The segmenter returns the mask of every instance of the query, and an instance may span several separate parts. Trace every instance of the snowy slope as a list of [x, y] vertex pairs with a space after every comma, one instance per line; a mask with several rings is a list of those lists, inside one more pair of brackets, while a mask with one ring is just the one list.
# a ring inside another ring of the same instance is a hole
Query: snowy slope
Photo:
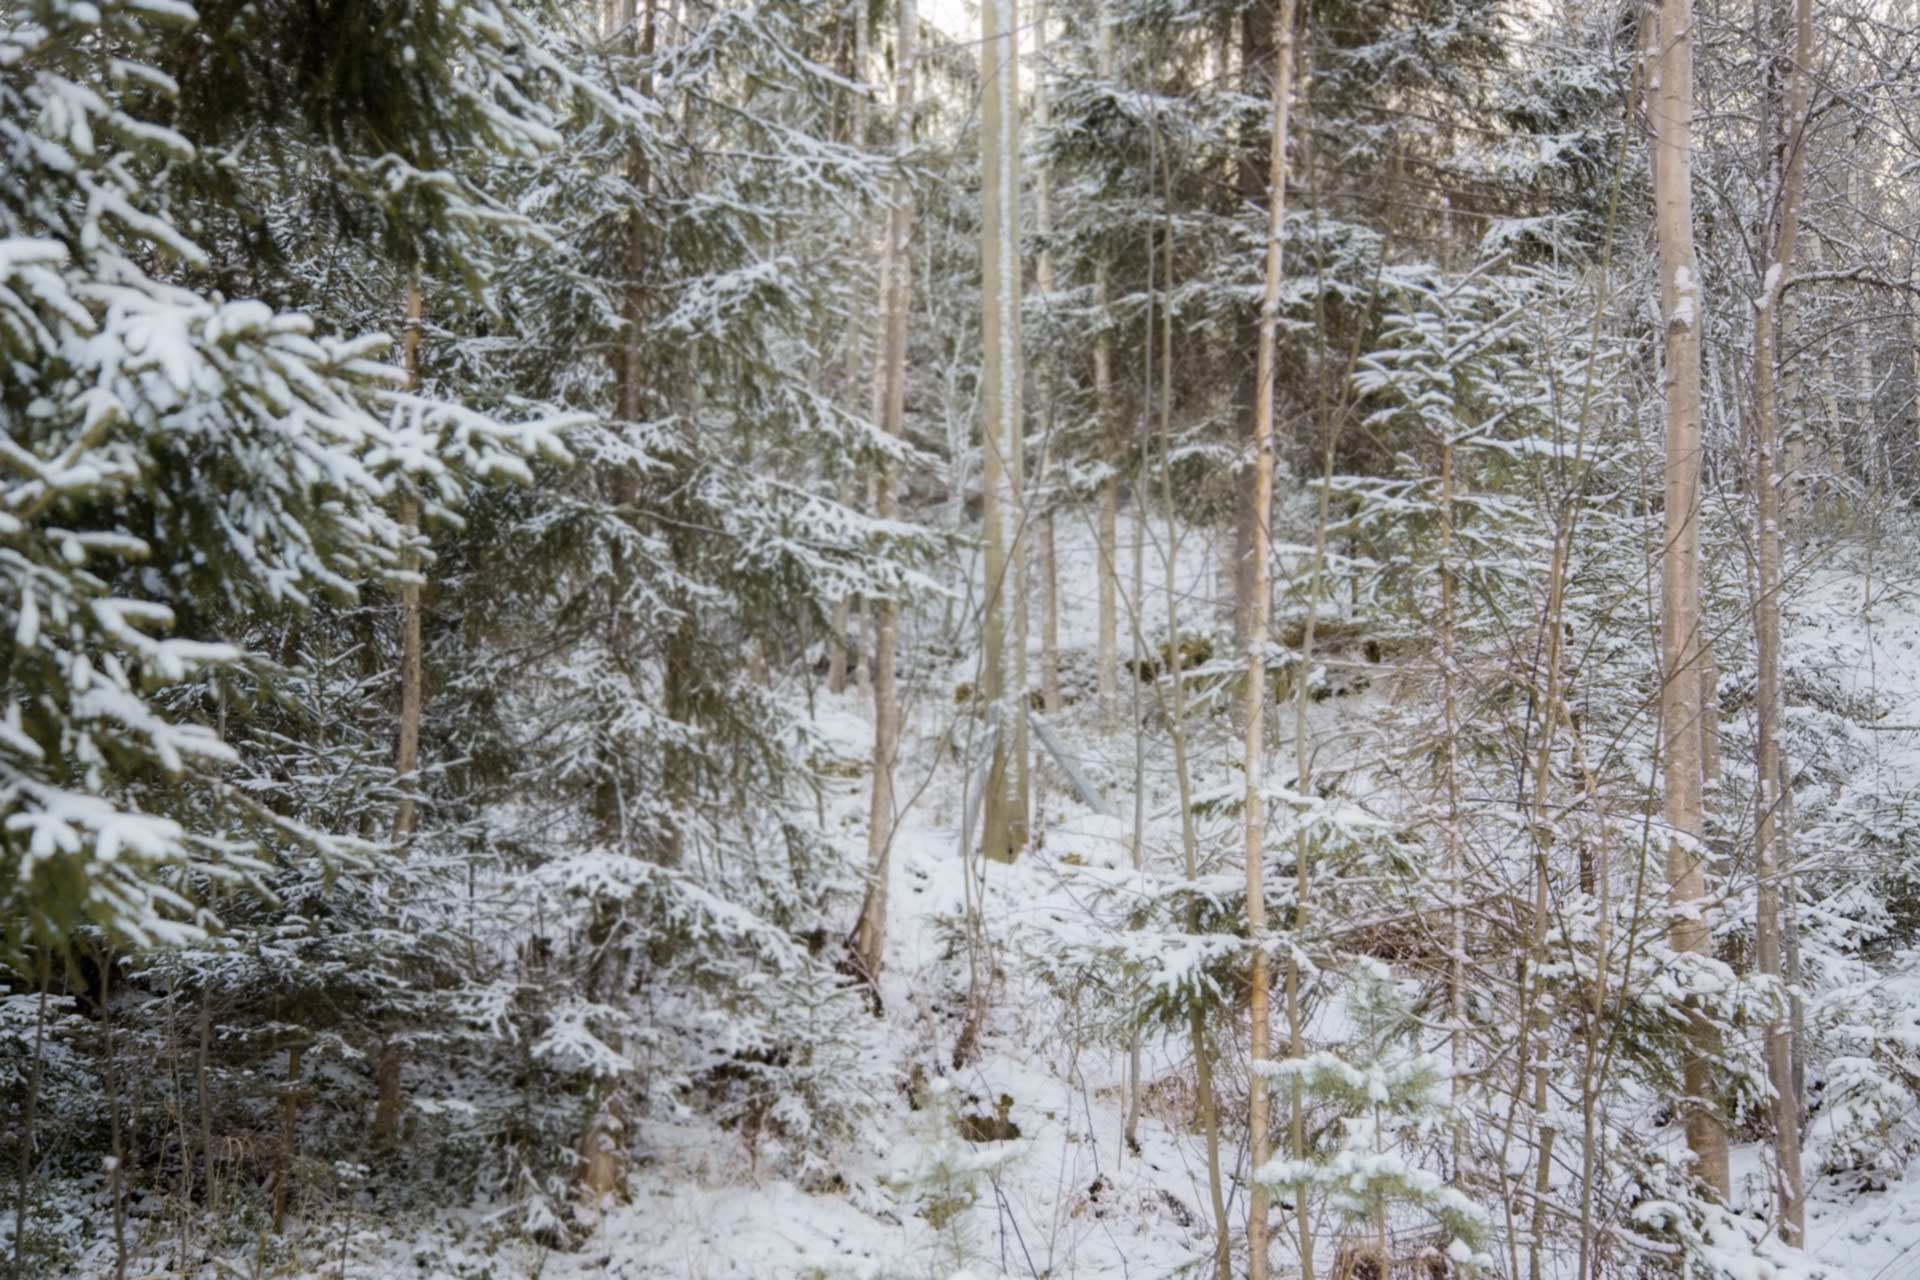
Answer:
[[[1132, 748], [1095, 732], [1090, 702], [1069, 707], [1060, 729], [1118, 816], [1099, 818], [1049, 774], [1037, 847], [1013, 867], [986, 866], [979, 881], [993, 958], [991, 1013], [974, 1060], [955, 1071], [950, 1062], [966, 1013], [967, 958], [956, 928], [968, 898], [960, 841], [964, 773], [955, 756], [969, 737], [952, 690], [974, 678], [964, 662], [938, 666], [921, 657], [911, 671], [900, 792], [910, 802], [896, 845], [893, 908], [883, 995], [892, 1095], [878, 1098], [867, 1132], [804, 1187], [756, 1168], [737, 1137], [694, 1119], [649, 1121], [636, 1142], [644, 1154], [627, 1201], [606, 1206], [593, 1238], [576, 1253], [542, 1253], [520, 1243], [434, 1265], [425, 1280], [534, 1272], [547, 1277], [675, 1277], [804, 1280], [1017, 1276], [1141, 1278], [1204, 1274], [1211, 1244], [1204, 1146], [1192, 1124], [1191, 1063], [1178, 1042], [1145, 1045], [1143, 1071], [1149, 1085], [1137, 1152], [1124, 1145], [1126, 1061], [1118, 1050], [1077, 1047], [1097, 1009], [1067, 1007], [1023, 963], [1016, 941], [1025, 925], [1047, 916], [1073, 917], [1102, 867], [1120, 875], [1130, 856]], [[1889, 723], [1920, 723], [1920, 586], [1875, 582], [1869, 610], [1858, 564], [1824, 569], [1792, 602], [1793, 647], [1806, 663], [1830, 662], [1854, 690], [1877, 697]], [[1809, 1207], [1809, 1251], [1838, 1280], [1912, 1280], [1920, 1275], [1920, 1168], [1878, 1190], [1821, 1183]], [[1088, 664], [1096, 627], [1091, 529], [1061, 526], [1065, 667]], [[1213, 630], [1215, 567], [1210, 549], [1193, 535], [1174, 579], [1186, 632]], [[816, 723], [840, 759], [857, 762], [869, 751], [869, 705], [859, 690], [817, 702]], [[867, 780], [852, 769], [831, 782], [824, 818], [854, 848], [863, 840]], [[1145, 568], [1148, 647], [1165, 634], [1165, 566], [1152, 539]], [[1920, 772], [1920, 731], [1869, 735], [1885, 769]], [[993, 1118], [1003, 1095], [1018, 1138], [969, 1144], [954, 1136], [955, 1117]], [[1765, 1195], [1757, 1148], [1736, 1151], [1736, 1195]], [[1177, 839], [1171, 813], [1150, 805], [1145, 821], [1149, 846], [1168, 851]], [[1221, 1066], [1223, 1093], [1244, 1089], [1244, 1046], [1235, 1046]], [[372, 1251], [396, 1274], [422, 1275], [402, 1260], [410, 1251], [390, 1241]], [[1151, 789], [1165, 793], [1166, 762], [1146, 762]], [[1229, 1213], [1244, 1221], [1244, 1189], [1229, 1185]], [[1815, 1115], [1808, 1142], [1818, 1145], [1822, 1118]], [[1123, 601], [1122, 656], [1130, 649]]]

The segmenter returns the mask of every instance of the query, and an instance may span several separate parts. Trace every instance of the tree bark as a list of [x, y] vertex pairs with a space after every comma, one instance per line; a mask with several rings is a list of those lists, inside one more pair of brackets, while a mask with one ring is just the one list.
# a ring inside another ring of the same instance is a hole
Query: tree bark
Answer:
[[999, 714], [984, 800], [983, 853], [990, 861], [1011, 862], [1026, 843], [1028, 812], [1026, 764], [1020, 757], [1025, 741], [1024, 675], [1023, 626], [1008, 627], [1009, 607], [1026, 610], [1020, 591], [1021, 510], [1019, 445], [1021, 432], [1019, 189], [1018, 0], [987, 0], [982, 6], [982, 182], [983, 435], [986, 560], [983, 684], [986, 700]]
[[[1152, 292], [1156, 251], [1154, 234], [1150, 227], [1144, 238], [1149, 307], [1144, 318], [1145, 349], [1141, 428], [1136, 437], [1133, 463], [1131, 549], [1131, 593], [1128, 600], [1131, 638], [1131, 669], [1136, 677], [1130, 681], [1133, 815], [1131, 846], [1133, 867], [1137, 873], [1145, 870], [1146, 736], [1142, 690], [1148, 668], [1143, 630], [1146, 505], [1144, 489], [1149, 435], [1147, 417], [1153, 398], [1155, 336]], [[1140, 1149], [1137, 1133], [1144, 1095], [1140, 1027], [1130, 1028], [1127, 1073], [1128, 1101], [1124, 1130], [1125, 1148], [1137, 1154]]]
[[[412, 543], [419, 533], [419, 507], [411, 492], [405, 492], [400, 499], [401, 524], [410, 544], [403, 553], [408, 576], [400, 588], [401, 618], [401, 706], [395, 767], [402, 790], [395, 821], [395, 839], [405, 844], [415, 832], [418, 758], [423, 696], [423, 668], [421, 618], [421, 558]], [[418, 391], [421, 383], [420, 359], [423, 301], [421, 277], [417, 267], [410, 277], [406, 298], [406, 329], [403, 342], [403, 359], [408, 391]]]
[[[411, 491], [403, 491], [399, 501], [401, 525], [408, 540], [404, 563], [409, 577], [400, 585], [401, 623], [401, 701], [395, 769], [401, 792], [395, 818], [395, 839], [404, 851], [410, 844], [417, 825], [418, 764], [423, 702], [422, 597], [422, 559], [413, 545], [419, 534], [419, 505]], [[375, 1103], [371, 1137], [376, 1150], [390, 1151], [397, 1141], [404, 1100], [402, 1086], [404, 1052], [389, 1034], [383, 1033], [377, 1046], [374, 1073]], [[423, 296], [420, 271], [416, 267], [409, 280], [406, 298], [406, 328], [403, 339], [403, 363], [409, 392], [420, 390]]]
[[1013, 505], [1011, 513], [1012, 634], [1010, 638], [1011, 726], [1011, 735], [1013, 804], [1010, 810], [1010, 847], [1015, 855], [1026, 846], [1032, 815], [1032, 763], [1029, 721], [1029, 657], [1033, 600], [1030, 576], [1029, 489], [1024, 402], [1025, 365], [1021, 321], [1024, 283], [1020, 207], [1024, 185], [1019, 160], [1022, 134], [1019, 76], [1019, 36], [1022, 29], [1018, 0], [1005, 0], [1007, 11], [1001, 28], [1009, 42], [1002, 100], [1003, 153], [1009, 166], [1001, 193], [1003, 203], [997, 237], [1004, 247], [1004, 264], [1000, 282], [1005, 290], [1003, 356], [1015, 392], [1010, 417]]
[[[642, 419], [647, 375], [643, 334], [648, 301], [645, 282], [650, 261], [645, 222], [637, 209], [629, 219], [623, 251], [622, 334], [614, 359], [617, 429], [632, 430]], [[599, 1090], [576, 1149], [579, 1187], [592, 1200], [615, 1188], [623, 1174], [610, 1089]], [[599, 898], [585, 933], [588, 955], [583, 984], [590, 1000], [617, 982], [624, 967], [622, 948], [625, 923], [616, 903]], [[644, 99], [654, 97], [653, 57], [656, 51], [658, 0], [614, 0], [612, 26], [627, 52], [639, 59], [637, 90]], [[620, 540], [614, 540], [608, 584], [608, 645], [614, 666], [628, 681], [634, 680], [629, 598], [632, 569]], [[595, 802], [596, 840], [631, 857], [622, 793], [616, 778], [618, 743], [610, 739], [602, 744], [607, 757]], [[615, 519], [633, 522], [639, 495], [637, 480], [630, 467], [613, 467], [606, 483]], [[665, 713], [672, 718], [681, 712], [676, 691], [684, 669], [681, 623], [668, 643], [663, 672]], [[626, 178], [638, 201], [648, 193], [652, 179], [644, 150], [636, 142], [628, 148]], [[676, 826], [660, 843], [659, 858], [668, 865], [677, 865], [681, 852], [681, 834]], [[678, 787], [679, 769], [676, 749], [669, 748], [662, 766], [670, 789]]]
[[[1271, 494], [1262, 508], [1257, 497], [1254, 464], [1237, 469], [1232, 486], [1232, 580], [1234, 584], [1232, 615], [1233, 638], [1236, 649], [1244, 649], [1250, 633], [1254, 528], [1270, 518]], [[1276, 0], [1254, 0], [1241, 14], [1240, 69], [1242, 91], [1252, 99], [1271, 86], [1274, 69], [1276, 34], [1279, 28]], [[1244, 206], [1257, 206], [1268, 196], [1269, 167], [1258, 163], [1257, 137], [1245, 139], [1235, 177], [1238, 201]], [[1239, 350], [1254, 347], [1257, 356], [1252, 366], [1243, 365], [1237, 397], [1244, 412], [1257, 414], [1261, 374], [1258, 365], [1260, 316], [1254, 315], [1251, 325], [1240, 329]]]
[[[1194, 819], [1179, 608], [1176, 571], [1180, 541], [1171, 470], [1173, 385], [1172, 369], [1175, 227], [1171, 165], [1164, 144], [1158, 148], [1163, 189], [1164, 285], [1161, 312], [1161, 369], [1159, 416], [1161, 506], [1168, 533], [1167, 565], [1163, 580], [1169, 635], [1167, 684], [1171, 706], [1167, 709], [1180, 807], [1184, 873], [1189, 883], [1199, 877], [1199, 839]], [[1205, 1008], [1196, 1002], [1189, 1013], [1189, 1034], [1196, 1065], [1196, 1096], [1206, 1148], [1209, 1199], [1215, 1230], [1215, 1268], [1218, 1280], [1231, 1280], [1231, 1234], [1221, 1163], [1219, 1114]], [[1189, 933], [1199, 932], [1198, 906], [1188, 907], [1185, 926]]]
[[[1253, 474], [1248, 589], [1244, 598], [1246, 622], [1243, 650], [1246, 667], [1244, 726], [1244, 858], [1247, 883], [1247, 925], [1252, 948], [1250, 984], [1251, 1056], [1256, 1065], [1269, 1060], [1270, 975], [1263, 877], [1265, 824], [1264, 785], [1266, 679], [1265, 660], [1271, 609], [1271, 532], [1266, 517], [1272, 506], [1278, 318], [1282, 277], [1289, 111], [1292, 89], [1294, 0], [1279, 0], [1274, 12], [1274, 46], [1268, 184], [1268, 215], [1265, 274], [1258, 333], [1254, 421], [1252, 432]], [[1257, 1178], [1252, 1179], [1248, 1222], [1249, 1280], [1265, 1280], [1268, 1270], [1268, 1191]], [[1256, 1171], [1268, 1160], [1270, 1103], [1268, 1084], [1257, 1072], [1250, 1080], [1248, 1159]], [[1304, 1234], [1300, 1242], [1304, 1278], [1312, 1280], [1310, 1239]]]
[[[1449, 894], [1448, 931], [1447, 1014], [1450, 1064], [1453, 1076], [1449, 1086], [1457, 1099], [1465, 1066], [1465, 918], [1466, 890], [1460, 832], [1462, 806], [1459, 745], [1460, 721], [1457, 683], [1456, 586], [1454, 562], [1455, 476], [1453, 442], [1449, 434], [1440, 440], [1441, 499], [1439, 524], [1440, 542], [1439, 578], [1441, 609], [1440, 619], [1444, 793], [1446, 817], [1446, 880]], [[1461, 1165], [1465, 1134], [1456, 1126], [1451, 1151], [1456, 1172]]]
[[[899, 732], [899, 711], [895, 688], [897, 606], [891, 598], [872, 601], [877, 632], [873, 667], [874, 733], [868, 843], [868, 884], [855, 940], [855, 954], [862, 970], [871, 981], [878, 978], [883, 961], [890, 885], [890, 855], [896, 823], [894, 772]], [[892, 438], [903, 437], [909, 282], [907, 254], [913, 219], [912, 192], [903, 168], [913, 138], [916, 0], [900, 0], [895, 63], [895, 153], [901, 165], [892, 180], [887, 242], [880, 271], [884, 287], [885, 344], [881, 379], [881, 429]], [[883, 522], [897, 517], [894, 481], [888, 461], [882, 459], [875, 468], [875, 513]]]
[[[24, 1248], [30, 1209], [29, 1196], [35, 1153], [37, 1108], [45, 1062], [45, 1034], [47, 1019], [48, 981], [47, 964], [43, 950], [37, 975], [37, 993], [32, 1065], [28, 1074], [21, 1124], [16, 1138], [18, 1151], [16, 1205], [13, 1223], [12, 1280], [24, 1280]], [[211, 1150], [206, 1158], [211, 1168]]]
[[[111, 1197], [114, 1239], [114, 1280], [125, 1280], [128, 1256], [126, 1228], [127, 1216], [127, 1157], [114, 1028], [112, 980], [115, 957], [110, 947], [95, 951], [100, 975], [100, 1026], [103, 1043], [103, 1071], [109, 1106], [109, 1189]], [[282, 1216], [280, 1192], [276, 1190], [275, 1231], [279, 1230]]]
[[[1783, 117], [1773, 116], [1774, 94], [1767, 94], [1768, 126], [1763, 133], [1775, 218], [1767, 267], [1755, 309], [1753, 434], [1758, 595], [1755, 616], [1758, 657], [1755, 863], [1757, 882], [1756, 953], [1761, 974], [1785, 982], [1781, 882], [1792, 859], [1778, 811], [1786, 778], [1780, 734], [1784, 703], [1780, 680], [1781, 628], [1780, 608], [1782, 528], [1776, 455], [1779, 440], [1777, 382], [1780, 282], [1795, 266], [1799, 207], [1804, 181], [1804, 132], [1808, 125], [1808, 85], [1811, 32], [1811, 0], [1794, 0], [1794, 29]], [[1766, 1048], [1776, 1160], [1775, 1188], [1782, 1236], [1791, 1246], [1803, 1243], [1805, 1228], [1805, 1193], [1790, 1010], [1784, 1000], [1768, 1026]]]
[[[846, 596], [834, 602], [830, 615], [828, 688], [836, 695], [845, 691], [855, 650], [852, 637], [853, 601]], [[861, 386], [866, 332], [866, 308], [855, 304], [848, 318], [843, 384], [846, 401], [852, 405]], [[862, 0], [853, 5], [854, 32], [848, 78], [864, 85], [869, 61], [868, 5]], [[855, 148], [865, 148], [867, 137], [867, 95], [863, 92], [852, 93], [847, 125], [847, 141]], [[850, 473], [840, 478], [837, 496], [842, 505], [851, 506], [859, 500], [855, 477]], [[864, 235], [855, 234], [849, 256], [857, 275]], [[882, 284], [882, 306], [885, 301], [885, 288]]]
[[[1655, 122], [1654, 173], [1664, 335], [1667, 431], [1664, 488], [1665, 537], [1662, 574], [1661, 711], [1665, 821], [1669, 829], [1667, 866], [1670, 898], [1676, 910], [1669, 941], [1676, 952], [1710, 958], [1711, 940], [1703, 867], [1701, 691], [1697, 576], [1701, 473], [1701, 293], [1694, 245], [1691, 188], [1694, 14], [1692, 0], [1661, 0], [1657, 26], [1652, 110]], [[1729, 1194], [1728, 1141], [1713, 1066], [1719, 1055], [1720, 1033], [1707, 1012], [1696, 1004], [1691, 1008], [1684, 1071], [1686, 1130], [1701, 1186], [1724, 1202]]]
[[[1049, 716], [1057, 714], [1062, 707], [1058, 676], [1058, 574], [1053, 503], [1046, 493], [1053, 431], [1053, 363], [1047, 359], [1040, 378], [1042, 463], [1039, 481], [1044, 508], [1040, 519], [1041, 599], [1041, 691], [1043, 708]], [[1036, 284], [1043, 299], [1051, 297], [1056, 283], [1051, 243], [1053, 212], [1050, 166], [1043, 164], [1036, 180], [1037, 227], [1040, 243], [1036, 264]], [[1043, 133], [1050, 127], [1051, 113], [1047, 82], [1048, 0], [1036, 0], [1031, 28], [1034, 39], [1033, 103], [1036, 128]]]
[[285, 1080], [280, 1095], [280, 1124], [276, 1150], [272, 1218], [272, 1228], [275, 1235], [283, 1232], [289, 1203], [294, 1160], [296, 1152], [300, 1094], [302, 1084], [301, 1067], [307, 1044], [297, 1042], [289, 1045]]
[[[1115, 426], [1112, 387], [1112, 334], [1108, 325], [1110, 300], [1109, 267], [1103, 253], [1095, 263], [1095, 292], [1100, 326], [1095, 337], [1093, 353], [1093, 381], [1095, 416], [1100, 439], [1107, 450], [1109, 469], [1100, 480], [1097, 497], [1098, 623], [1097, 650], [1097, 681], [1099, 712], [1102, 731], [1113, 732], [1118, 712], [1117, 671], [1117, 526], [1118, 480], [1112, 469], [1120, 452]], [[1102, 82], [1111, 82], [1114, 72], [1111, 18], [1106, 0], [1100, 0], [1096, 12], [1096, 70]]]

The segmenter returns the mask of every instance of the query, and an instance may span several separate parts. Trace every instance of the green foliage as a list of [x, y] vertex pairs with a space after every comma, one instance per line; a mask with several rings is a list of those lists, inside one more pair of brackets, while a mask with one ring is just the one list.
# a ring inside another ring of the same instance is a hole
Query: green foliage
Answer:
[[1446, 1068], [1419, 1046], [1418, 1025], [1387, 967], [1363, 960], [1345, 990], [1344, 1012], [1353, 1025], [1341, 1051], [1328, 1050], [1258, 1065], [1283, 1099], [1295, 1093], [1315, 1104], [1329, 1105], [1338, 1116], [1339, 1134], [1303, 1158], [1276, 1155], [1254, 1175], [1278, 1191], [1306, 1194], [1310, 1188], [1325, 1191], [1330, 1207], [1364, 1231], [1382, 1231], [1395, 1211], [1413, 1211], [1433, 1219], [1451, 1239], [1472, 1247], [1483, 1239], [1491, 1224], [1483, 1206], [1409, 1156], [1448, 1132], [1453, 1121]]

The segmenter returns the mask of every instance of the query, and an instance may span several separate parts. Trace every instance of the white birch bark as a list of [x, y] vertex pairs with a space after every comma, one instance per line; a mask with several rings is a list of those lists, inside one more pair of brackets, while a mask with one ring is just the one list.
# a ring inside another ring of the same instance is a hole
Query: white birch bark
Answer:
[[[898, 167], [892, 180], [887, 239], [880, 273], [883, 282], [884, 350], [878, 386], [881, 430], [895, 439], [903, 437], [909, 282], [907, 255], [914, 210], [905, 164], [912, 141], [916, 63], [917, 9], [915, 0], [900, 0], [895, 65], [894, 143]], [[883, 960], [890, 885], [890, 855], [897, 818], [894, 779], [899, 729], [899, 710], [895, 687], [897, 608], [891, 599], [873, 601], [876, 636], [873, 670], [874, 730], [868, 841], [868, 884], [855, 939], [855, 955], [868, 979], [877, 980]], [[874, 473], [875, 515], [883, 521], [897, 516], [894, 479], [888, 462], [880, 462]]]
[[[1118, 709], [1117, 676], [1117, 524], [1118, 480], [1111, 470], [1100, 481], [1097, 498], [1098, 624], [1097, 651], [1097, 681], [1099, 712], [1103, 731], [1114, 731]], [[1110, 300], [1109, 271], [1104, 255], [1096, 263], [1095, 295], [1102, 327], [1096, 334], [1093, 355], [1093, 377], [1096, 420], [1111, 455], [1116, 453], [1112, 388], [1112, 335], [1106, 324]], [[1095, 15], [1097, 72], [1103, 81], [1111, 81], [1114, 69], [1111, 22], [1106, 0], [1101, 0]]]
[[[1783, 113], [1763, 131], [1775, 208], [1769, 256], [1755, 313], [1754, 358], [1754, 469], [1758, 595], [1755, 617], [1758, 656], [1755, 863], [1757, 882], [1756, 952], [1761, 973], [1778, 981], [1785, 981], [1781, 882], [1792, 857], [1778, 813], [1786, 774], [1780, 737], [1784, 703], [1780, 680], [1782, 527], [1777, 455], [1779, 431], [1777, 380], [1780, 284], [1795, 265], [1799, 211], [1804, 179], [1804, 132], [1808, 126], [1808, 84], [1812, 31], [1810, 0], [1793, 0], [1795, 26]], [[1805, 1193], [1790, 1011], [1784, 1000], [1767, 1027], [1766, 1047], [1775, 1151], [1775, 1190], [1782, 1236], [1789, 1244], [1800, 1245], [1805, 1233]], [[1778, 144], [1784, 144], [1785, 168], [1778, 163]]]
[[[1271, 532], [1265, 515], [1272, 509], [1278, 321], [1283, 262], [1289, 112], [1293, 78], [1293, 0], [1278, 0], [1274, 15], [1275, 61], [1272, 95], [1267, 241], [1257, 355], [1257, 387], [1252, 439], [1254, 464], [1250, 583], [1244, 656], [1247, 672], [1244, 688], [1244, 858], [1247, 887], [1248, 932], [1253, 945], [1250, 977], [1251, 1057], [1256, 1064], [1269, 1060], [1270, 976], [1263, 877], [1265, 826], [1264, 784], [1266, 679], [1265, 660], [1271, 609]], [[1268, 1190], [1255, 1178], [1248, 1200], [1249, 1280], [1264, 1280], [1268, 1272]], [[1249, 1105], [1249, 1160], [1255, 1170], [1267, 1161], [1269, 1150], [1270, 1091], [1264, 1077], [1251, 1077]], [[1303, 1277], [1312, 1280], [1311, 1236], [1303, 1233], [1300, 1242]]]
[[991, 860], [1011, 862], [1025, 844], [1028, 807], [1026, 765], [1020, 757], [1026, 740], [1023, 680], [1025, 627], [1008, 625], [1009, 609], [1025, 609], [1019, 565], [1022, 518], [1019, 450], [1022, 406], [1020, 356], [1019, 166], [1018, 27], [1017, 0], [985, 0], [982, 6], [982, 184], [983, 434], [986, 559], [983, 689], [989, 704], [998, 708], [1001, 732], [995, 736], [983, 816], [983, 852]]
[[[1701, 708], [1697, 574], [1701, 479], [1701, 292], [1694, 244], [1691, 181], [1694, 16], [1692, 0], [1661, 0], [1650, 84], [1655, 131], [1654, 172], [1665, 359], [1666, 443], [1661, 645], [1664, 814], [1668, 829], [1668, 894], [1677, 910], [1669, 941], [1677, 952], [1711, 956], [1711, 940], [1704, 877]], [[1683, 1083], [1688, 1141], [1702, 1187], [1725, 1201], [1729, 1188], [1727, 1133], [1716, 1094], [1717, 1028], [1701, 1009], [1691, 1010]]]

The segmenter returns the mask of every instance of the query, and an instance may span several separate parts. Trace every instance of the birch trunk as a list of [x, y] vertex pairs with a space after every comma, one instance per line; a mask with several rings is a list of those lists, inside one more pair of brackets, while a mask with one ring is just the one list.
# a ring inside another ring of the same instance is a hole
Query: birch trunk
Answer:
[[[1794, 0], [1794, 30], [1784, 116], [1764, 130], [1776, 207], [1769, 258], [1755, 314], [1754, 357], [1754, 481], [1757, 511], [1757, 600], [1756, 604], [1758, 775], [1756, 781], [1755, 867], [1758, 880], [1756, 942], [1760, 972], [1780, 982], [1785, 979], [1781, 900], [1782, 870], [1793, 862], [1778, 815], [1785, 780], [1780, 729], [1784, 706], [1780, 677], [1781, 625], [1780, 607], [1782, 530], [1776, 457], [1779, 439], [1777, 381], [1780, 282], [1794, 268], [1800, 200], [1804, 181], [1804, 132], [1807, 126], [1811, 0]], [[1768, 1025], [1766, 1047], [1776, 1159], [1775, 1189], [1783, 1239], [1797, 1247], [1805, 1237], [1805, 1214], [1799, 1107], [1795, 1096], [1792, 1027], [1788, 1009], [1782, 1006]]]
[[995, 737], [984, 802], [983, 853], [989, 860], [1011, 862], [1026, 842], [1028, 813], [1025, 714], [1017, 699], [1024, 698], [1024, 625], [1008, 626], [1009, 594], [1023, 617], [1025, 608], [1020, 551], [1020, 443], [1021, 427], [1019, 202], [1019, 132], [1017, 0], [986, 0], [982, 7], [982, 179], [983, 438], [986, 563], [983, 686], [988, 703], [999, 710], [1001, 730]]
[[[1257, 479], [1251, 465], [1233, 479], [1233, 642], [1243, 650], [1250, 636], [1254, 529], [1270, 517], [1271, 493], [1266, 508], [1260, 507], [1256, 495]], [[1254, 0], [1240, 15], [1242, 91], [1251, 99], [1258, 96], [1263, 86], [1259, 82], [1260, 75], [1274, 76], [1275, 34], [1278, 28], [1277, 0]], [[1270, 179], [1257, 162], [1253, 138], [1242, 150], [1236, 181], [1238, 199], [1245, 205], [1254, 206], [1270, 193], [1262, 184]], [[1260, 373], [1257, 358], [1251, 386], [1242, 388], [1237, 399], [1257, 415], [1260, 380], [1271, 375]], [[1259, 352], [1259, 322], [1257, 316], [1251, 334], [1241, 329], [1243, 349], [1248, 337]]]
[[[1097, 675], [1099, 712], [1103, 732], [1113, 732], [1118, 708], [1117, 679], [1117, 478], [1110, 469], [1101, 479], [1098, 491], [1097, 541], [1098, 603]], [[1095, 290], [1101, 323], [1093, 350], [1093, 378], [1096, 419], [1102, 440], [1108, 443], [1110, 455], [1117, 455], [1112, 388], [1112, 335], [1106, 324], [1110, 299], [1108, 265], [1103, 256], [1095, 265]], [[1096, 53], [1098, 77], [1110, 82], [1114, 73], [1111, 22], [1106, 0], [1101, 0], [1096, 13]]]
[[[917, 13], [915, 0], [900, 0], [895, 65], [895, 153], [900, 165], [893, 176], [887, 240], [881, 274], [884, 283], [885, 346], [881, 379], [881, 430], [898, 439], [903, 433], [909, 278], [907, 254], [913, 219], [912, 191], [903, 169], [912, 141]], [[899, 711], [895, 688], [896, 605], [890, 598], [873, 601], [877, 638], [873, 666], [874, 730], [868, 851], [868, 885], [855, 940], [855, 955], [868, 980], [877, 980], [883, 962], [890, 883], [890, 853], [896, 822], [894, 768], [899, 732]], [[883, 521], [897, 516], [894, 480], [884, 459], [875, 469], [875, 514]]]
[[[1273, 75], [1265, 280], [1260, 310], [1252, 449], [1254, 462], [1244, 657], [1246, 664], [1244, 731], [1244, 858], [1247, 881], [1248, 932], [1252, 945], [1250, 993], [1251, 1057], [1256, 1065], [1269, 1060], [1270, 975], [1263, 880], [1264, 836], [1265, 656], [1271, 613], [1271, 533], [1266, 517], [1272, 506], [1278, 318], [1282, 275], [1282, 236], [1285, 218], [1289, 106], [1292, 88], [1294, 0], [1279, 0], [1274, 12], [1275, 61]], [[1265, 1280], [1268, 1270], [1268, 1192], [1256, 1176], [1252, 1181], [1248, 1222], [1249, 1280]], [[1256, 1172], [1267, 1160], [1270, 1099], [1267, 1084], [1257, 1072], [1250, 1079], [1248, 1157]], [[1302, 1276], [1312, 1280], [1310, 1235], [1301, 1234]]]
[[[1692, 0], [1660, 0], [1652, 87], [1655, 127], [1654, 172], [1664, 334], [1667, 433], [1664, 490], [1665, 535], [1662, 578], [1661, 725], [1664, 741], [1664, 817], [1669, 830], [1667, 866], [1670, 897], [1677, 911], [1669, 939], [1677, 952], [1711, 956], [1711, 939], [1703, 873], [1702, 828], [1702, 756], [1697, 557], [1701, 472], [1701, 297], [1693, 234], [1691, 187], [1694, 16]], [[1719, 1054], [1720, 1033], [1704, 1009], [1691, 1008], [1684, 1082], [1687, 1136], [1702, 1186], [1724, 1202], [1729, 1192], [1728, 1140], [1717, 1097], [1713, 1065]]]

